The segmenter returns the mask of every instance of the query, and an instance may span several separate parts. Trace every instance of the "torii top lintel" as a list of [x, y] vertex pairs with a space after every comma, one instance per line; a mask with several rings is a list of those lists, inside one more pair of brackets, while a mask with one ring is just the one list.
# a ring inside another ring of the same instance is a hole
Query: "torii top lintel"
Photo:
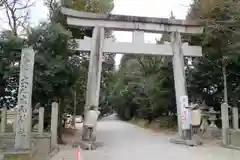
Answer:
[[203, 31], [203, 27], [201, 22], [199, 21], [181, 20], [173, 19], [145, 17], [129, 16], [122, 15], [106, 14], [99, 14], [87, 12], [83, 12], [70, 9], [62, 7], [61, 10], [62, 14], [66, 16], [67, 18], [67, 22], [69, 25], [76, 26], [93, 27], [98, 26], [106, 28], [110, 28], [116, 30], [131, 31], [135, 30], [139, 30], [147, 32], [157, 33], [166, 32], [173, 32], [177, 31], [181, 33], [194, 34], [201, 34]]

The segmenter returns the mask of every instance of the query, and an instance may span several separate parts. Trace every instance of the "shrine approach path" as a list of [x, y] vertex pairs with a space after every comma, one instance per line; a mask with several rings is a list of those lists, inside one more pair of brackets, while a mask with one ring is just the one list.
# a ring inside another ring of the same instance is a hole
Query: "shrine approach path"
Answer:
[[[118, 120], [115, 116], [111, 115], [98, 122], [97, 132], [97, 139], [104, 144], [103, 146], [94, 151], [83, 151], [81, 160], [174, 160], [235, 160], [239, 160], [240, 155], [240, 151], [223, 148], [215, 144], [205, 144], [202, 146], [194, 147], [190, 147], [182, 145], [173, 144], [169, 142], [170, 135], [166, 135], [158, 133], [153, 132], [129, 123]], [[72, 158], [75, 157], [76, 154], [72, 152], [74, 154]], [[67, 160], [68, 158], [64, 159]]]

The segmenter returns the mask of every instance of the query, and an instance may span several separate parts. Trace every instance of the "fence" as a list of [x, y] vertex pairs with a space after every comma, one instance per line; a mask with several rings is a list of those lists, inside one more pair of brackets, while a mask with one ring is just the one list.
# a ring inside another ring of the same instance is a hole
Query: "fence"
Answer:
[[[16, 110], [7, 110], [7, 108], [3, 107], [1, 110], [1, 120], [0, 133], [3, 135], [15, 135], [17, 121], [16, 120], [17, 114]], [[58, 117], [58, 103], [54, 102], [55, 103], [52, 103], [51, 122], [51, 128], [50, 132], [51, 140], [51, 148], [56, 148], [57, 146], [57, 135]], [[44, 131], [44, 108], [42, 107], [40, 107], [38, 111], [38, 123], [36, 124], [37, 126], [37, 132], [32, 132], [32, 129], [30, 134], [37, 134], [38, 136], [42, 136], [45, 134]], [[30, 127], [31, 129], [32, 127], [32, 123], [29, 123]]]

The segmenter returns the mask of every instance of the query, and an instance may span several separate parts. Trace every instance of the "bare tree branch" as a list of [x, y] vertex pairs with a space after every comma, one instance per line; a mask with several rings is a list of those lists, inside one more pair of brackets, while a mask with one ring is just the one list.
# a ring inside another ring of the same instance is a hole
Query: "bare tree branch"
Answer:
[[6, 16], [6, 20], [7, 18], [9, 28], [10, 28], [14, 35], [18, 35], [19, 32], [24, 31], [26, 27], [25, 27], [29, 18], [29, 9], [34, 5], [35, 1], [32, 2], [32, 0], [0, 0], [2, 6], [1, 10], [5, 10]]
[[[14, 30], [12, 22], [12, 18], [11, 17], [8, 9], [5, 10], [7, 17], [9, 26], [11, 29], [14, 34]], [[7, 9], [7, 7], [9, 5], [5, 5]]]
[[25, 5], [23, 4], [18, 4], [23, 6], [15, 9], [17, 10], [20, 10], [27, 9], [31, 7], [35, 4], [36, 1], [31, 2], [31, 0], [28, 0], [26, 4]]

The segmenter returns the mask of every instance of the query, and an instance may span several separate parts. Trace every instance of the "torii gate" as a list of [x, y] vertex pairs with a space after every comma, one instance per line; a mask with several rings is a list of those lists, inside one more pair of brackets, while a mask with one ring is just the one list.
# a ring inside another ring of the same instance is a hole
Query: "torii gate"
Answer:
[[[78, 44], [79, 44], [77, 50], [82, 51], [90, 51], [91, 53], [89, 67], [87, 88], [86, 101], [86, 107], [93, 105], [98, 106], [99, 100], [100, 83], [102, 66], [102, 54], [105, 52], [110, 53], [133, 54], [152, 55], [173, 56], [173, 64], [175, 88], [178, 119], [178, 128], [179, 134], [183, 139], [187, 132], [181, 132], [190, 130], [190, 123], [185, 114], [188, 109], [186, 109], [188, 102], [186, 87], [184, 65], [184, 56], [188, 56], [197, 57], [202, 56], [202, 48], [199, 46], [190, 46], [186, 43], [182, 44], [180, 33], [189, 34], [200, 34], [203, 32], [203, 28], [198, 21], [188, 21], [172, 19], [140, 17], [108, 14], [97, 14], [93, 13], [76, 11], [71, 9], [61, 8], [61, 11], [66, 17], [68, 25], [79, 27], [94, 27], [92, 38], [85, 38], [82, 40], [77, 40]], [[104, 28], [109, 28], [114, 30], [131, 31], [133, 32], [133, 43], [114, 42], [110, 39], [104, 39]], [[144, 32], [160, 33], [165, 32], [171, 32], [171, 43], [167, 44], [144, 44]]]

